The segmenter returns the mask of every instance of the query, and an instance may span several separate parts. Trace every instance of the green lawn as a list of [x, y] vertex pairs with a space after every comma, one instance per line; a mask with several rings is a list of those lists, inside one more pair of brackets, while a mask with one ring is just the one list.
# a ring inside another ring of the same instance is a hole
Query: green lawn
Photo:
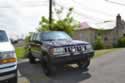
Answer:
[[25, 53], [24, 47], [17, 47], [16, 50], [16, 54], [18, 59], [24, 58], [24, 51]]
[[109, 49], [97, 50], [95, 52], [95, 57], [99, 57], [106, 54], [116, 51], [123, 49], [124, 48], [111, 48], [113, 49]]
[[[108, 53], [110, 53], [114, 51], [117, 51], [123, 48], [111, 48], [113, 49], [109, 49], [97, 50], [95, 52], [95, 57], [99, 57]], [[21, 59], [25, 57], [25, 53], [23, 52], [25, 52], [24, 47], [17, 47], [16, 50], [16, 54], [18, 59]]]

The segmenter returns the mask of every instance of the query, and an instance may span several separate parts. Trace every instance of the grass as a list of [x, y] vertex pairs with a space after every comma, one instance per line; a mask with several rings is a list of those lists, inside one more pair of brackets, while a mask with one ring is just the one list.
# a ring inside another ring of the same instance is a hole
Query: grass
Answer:
[[[113, 49], [109, 49], [97, 50], [95, 52], [95, 58], [98, 57], [102, 56], [103, 55], [116, 51], [120, 50], [121, 49], [123, 48], [111, 48]], [[25, 56], [25, 52], [24, 47], [17, 47], [16, 50], [16, 54], [18, 59], [23, 59]]]
[[121, 49], [123, 48], [113, 48], [109, 49], [97, 50], [95, 52], [95, 57], [99, 57], [106, 54], [116, 51], [120, 50]]
[[17, 47], [16, 50], [16, 54], [18, 59], [20, 59], [24, 58], [24, 54], [25, 56], [24, 51], [25, 53], [24, 47]]

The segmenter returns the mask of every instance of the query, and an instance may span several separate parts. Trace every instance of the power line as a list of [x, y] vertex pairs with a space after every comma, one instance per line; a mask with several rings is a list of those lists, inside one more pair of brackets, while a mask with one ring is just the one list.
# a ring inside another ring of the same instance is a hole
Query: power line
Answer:
[[[97, 18], [93, 18], [92, 16], [85, 15], [87, 14], [79, 13], [79, 12], [74, 10], [73, 12], [76, 14], [89, 19], [97, 20]], [[64, 8], [68, 10], [69, 8], [65, 6], [59, 5], [61, 4], [56, 3], [56, 5], [57, 5]]]
[[23, 7], [34, 7], [47, 6], [48, 5], [48, 1], [23, 1], [25, 2], [21, 1], [23, 2], [18, 2], [20, 6], [21, 5]]
[[0, 6], [0, 8], [12, 8], [14, 7], [8, 6]]
[[[78, 1], [72, 0], [73, 2], [79, 4], [77, 5], [81, 7], [78, 8], [82, 8], [85, 10], [86, 8], [88, 12], [88, 10], [95, 13], [98, 13], [109, 16], [114, 16], [110, 14], [102, 11], [100, 11], [96, 9], [88, 8], [90, 7], [84, 7], [86, 6], [83, 7], [83, 4], [76, 2]], [[81, 4], [82, 6], [80, 6]]]
[[109, 0], [104, 0], [107, 2], [119, 5], [124, 6], [125, 6], [125, 4], [113, 1]]
[[[18, 1], [18, 2], [15, 3], [24, 8], [25, 7], [32, 7], [30, 8], [35, 7], [48, 6], [48, 1], [23, 1], [25, 2], [21, 1], [23, 2]], [[0, 6], [0, 8], [13, 8], [13, 6], [9, 6], [11, 5], [7, 6]]]
[[40, 4], [38, 5], [22, 5], [22, 7], [32, 7], [30, 8], [35, 7], [47, 6], [47, 4]]

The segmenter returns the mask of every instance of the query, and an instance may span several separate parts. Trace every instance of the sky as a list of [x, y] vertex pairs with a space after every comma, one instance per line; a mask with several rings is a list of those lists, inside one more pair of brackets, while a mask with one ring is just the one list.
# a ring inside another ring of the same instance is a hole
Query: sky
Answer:
[[[0, 27], [6, 29], [7, 31], [16, 33], [20, 35], [26, 34], [26, 33], [30, 32], [34, 32], [36, 29], [38, 27], [41, 16], [45, 16], [48, 17], [48, 12], [49, 0], [0, 0]], [[113, 22], [116, 18], [116, 16], [119, 12], [124, 20], [125, 18], [125, 0], [53, 0], [56, 4], [55, 3], [55, 7], [63, 7], [64, 9], [64, 11], [61, 17], [63, 17], [67, 11], [67, 10], [69, 7], [73, 7], [74, 8], [73, 15], [74, 19], [75, 19], [81, 22], [87, 22], [87, 23], [92, 25], [96, 25], [103, 22], [107, 20], [113, 20]], [[56, 16], [54, 13], [53, 17], [56, 18]]]

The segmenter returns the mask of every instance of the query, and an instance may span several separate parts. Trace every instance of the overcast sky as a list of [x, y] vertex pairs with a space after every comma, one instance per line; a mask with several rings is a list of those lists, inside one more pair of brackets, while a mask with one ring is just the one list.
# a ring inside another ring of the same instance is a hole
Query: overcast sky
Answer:
[[[41, 16], [48, 16], [48, 1], [50, 0], [0, 0], [0, 27], [7, 29], [10, 32], [15, 32], [18, 34], [26, 34], [24, 33], [35, 31], [35, 27], [36, 29], [38, 26], [39, 21]], [[125, 18], [125, 0], [89, 0], [55, 0], [57, 8], [58, 6], [64, 7], [64, 11], [66, 12], [67, 8], [72, 7], [74, 7], [74, 11], [73, 15], [75, 19], [81, 22], [87, 21], [89, 24], [97, 24], [102, 22], [106, 20], [115, 20], [116, 15], [117, 15], [119, 12], [124, 20]]]

